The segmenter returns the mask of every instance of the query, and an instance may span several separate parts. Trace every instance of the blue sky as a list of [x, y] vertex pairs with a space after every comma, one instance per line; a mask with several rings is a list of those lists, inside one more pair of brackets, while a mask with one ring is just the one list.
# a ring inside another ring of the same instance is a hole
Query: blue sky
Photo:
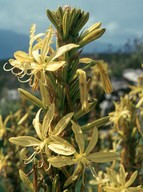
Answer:
[[29, 35], [29, 29], [32, 23], [37, 23], [37, 32], [42, 32], [46, 30], [50, 23], [49, 22], [46, 15], [46, 10], [49, 9], [54, 10], [60, 5], [70, 5], [79, 8], [83, 9], [90, 13], [90, 17], [87, 27], [94, 23], [100, 21], [102, 22], [102, 26], [106, 28], [106, 32], [99, 42], [115, 44], [124, 44], [128, 38], [135, 38], [143, 36], [143, 0], [67, 0], [51, 0], [53, 1], [47, 0], [0, 0], [0, 29], [10, 30], [22, 34]]

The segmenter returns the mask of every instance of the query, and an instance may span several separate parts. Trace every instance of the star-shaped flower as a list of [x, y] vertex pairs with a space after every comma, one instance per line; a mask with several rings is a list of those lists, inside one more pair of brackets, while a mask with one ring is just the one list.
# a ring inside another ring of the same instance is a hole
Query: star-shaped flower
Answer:
[[[38, 87], [37, 83], [41, 76], [41, 74], [45, 76], [45, 72], [48, 71], [55, 71], [62, 67], [66, 64], [66, 61], [64, 60], [59, 59], [63, 54], [72, 49], [78, 47], [78, 45], [74, 44], [68, 44], [61, 47], [54, 51], [51, 46], [53, 37], [54, 37], [54, 31], [52, 27], [51, 27], [47, 30], [45, 34], [43, 33], [42, 33], [35, 35], [36, 27], [35, 23], [31, 28], [30, 33], [29, 51], [28, 53], [21, 51], [16, 51], [14, 55], [15, 59], [10, 59], [9, 62], [12, 66], [12, 68], [10, 69], [6, 69], [6, 64], [3, 68], [7, 71], [11, 70], [16, 76], [18, 76], [19, 81], [24, 82], [29, 82], [31, 86], [35, 89]], [[29, 76], [29, 78], [25, 80], [24, 79], [25, 76]], [[41, 37], [43, 37], [44, 36], [43, 40]], [[19, 71], [16, 70], [19, 69]]]
[[115, 126], [118, 130], [119, 132], [120, 127], [120, 123], [123, 121], [128, 121], [128, 122], [131, 120], [131, 116], [130, 109], [128, 109], [128, 106], [126, 101], [128, 101], [128, 99], [125, 95], [124, 99], [122, 96], [121, 99], [120, 103], [115, 102], [114, 104], [115, 106], [115, 111], [114, 111], [110, 113], [109, 114], [111, 122], [113, 122]]
[[94, 129], [89, 143], [87, 147], [85, 149], [85, 145], [84, 136], [80, 126], [73, 121], [72, 122], [72, 129], [75, 135], [75, 139], [79, 149], [79, 151], [77, 151], [72, 155], [74, 156], [66, 157], [61, 155], [61, 156], [50, 157], [48, 160], [52, 165], [52, 166], [60, 168], [67, 165], [71, 165], [75, 164], [76, 166], [76, 167], [71, 177], [69, 177], [65, 184], [65, 187], [72, 183], [73, 182], [82, 175], [83, 176], [84, 176], [85, 170], [86, 167], [90, 169], [94, 177], [94, 175], [95, 175], [93, 166], [92, 165], [93, 161], [95, 163], [99, 163], [112, 161], [116, 159], [117, 157], [116, 153], [112, 152], [91, 152], [95, 146], [98, 140], [98, 132], [96, 126]]
[[[47, 147], [53, 151], [60, 154], [65, 155], [70, 155], [74, 153], [75, 151], [74, 147], [68, 142], [65, 140], [57, 136], [66, 128], [66, 127], [70, 121], [73, 115], [73, 113], [70, 113], [65, 116], [59, 121], [55, 127], [52, 126], [52, 122], [54, 118], [55, 112], [55, 106], [56, 105], [52, 104], [51, 105], [45, 116], [44, 117], [43, 122], [41, 125], [39, 115], [40, 117], [41, 108], [37, 113], [35, 119], [33, 120], [33, 124], [38, 137], [40, 138], [38, 140], [37, 138], [30, 136], [23, 136], [13, 137], [9, 139], [11, 143], [24, 147], [33, 147], [34, 149], [34, 151], [32, 155], [28, 158], [24, 157], [25, 155], [25, 150], [26, 149], [22, 150], [22, 156], [26, 163], [28, 163], [32, 161], [36, 154], [38, 154], [43, 151], [46, 153]], [[53, 139], [56, 137], [56, 140]]]
[[126, 173], [123, 165], [121, 163], [120, 168], [119, 174], [116, 173], [113, 169], [107, 168], [107, 173], [110, 181], [108, 185], [104, 187], [105, 192], [112, 192], [110, 191], [115, 192], [143, 192], [143, 188], [140, 187], [142, 186], [130, 187], [134, 182], [136, 178], [138, 173], [137, 171], [133, 172], [129, 179], [127, 181], [127, 177], [128, 173]]

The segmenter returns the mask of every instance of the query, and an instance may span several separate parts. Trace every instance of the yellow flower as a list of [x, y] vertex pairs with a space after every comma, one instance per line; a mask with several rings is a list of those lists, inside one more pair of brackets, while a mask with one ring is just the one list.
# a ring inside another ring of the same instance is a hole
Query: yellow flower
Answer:
[[80, 62], [86, 64], [86, 68], [85, 66], [84, 69], [90, 68], [91, 66], [92, 80], [94, 85], [95, 83], [100, 85], [100, 83], [99, 79], [101, 79], [102, 86], [106, 93], [108, 94], [112, 92], [113, 90], [110, 79], [109, 80], [108, 71], [109, 71], [108, 68], [107, 62], [106, 64], [103, 60], [93, 60], [89, 58], [82, 58], [81, 57]]
[[[29, 52], [28, 53], [21, 51], [16, 51], [14, 55], [15, 59], [10, 59], [9, 62], [13, 67], [10, 69], [6, 69], [6, 63], [3, 68], [7, 71], [11, 70], [13, 74], [15, 74], [21, 82], [29, 82], [29, 83], [35, 90], [38, 86], [38, 81], [41, 77], [41, 75], [45, 76], [45, 72], [48, 71], [55, 71], [57, 70], [66, 64], [66, 61], [62, 60], [58, 60], [58, 58], [68, 51], [76, 47], [78, 47], [78, 45], [72, 44], [68, 44], [61, 47], [55, 51], [51, 48], [52, 40], [54, 35], [54, 31], [51, 26], [45, 33], [46, 34], [42, 33], [35, 35], [36, 25], [32, 25], [30, 32]], [[24, 80], [24, 76], [29, 76], [28, 79]], [[44, 36], [42, 40], [41, 37]]]
[[6, 132], [6, 127], [8, 120], [9, 122], [10, 116], [9, 114], [3, 122], [2, 117], [0, 114], [0, 139], [3, 138], [3, 137]]
[[73, 121], [72, 122], [72, 129], [75, 135], [75, 139], [77, 143], [79, 148], [79, 152], [77, 151], [73, 154], [75, 155], [70, 157], [60, 156], [51, 157], [47, 160], [52, 164], [52, 166], [60, 168], [67, 165], [71, 165], [76, 164], [76, 167], [71, 177], [69, 177], [67, 181], [65, 183], [65, 187], [72, 183], [73, 182], [82, 175], [83, 177], [84, 175], [86, 166], [87, 167], [91, 170], [91, 171], [94, 177], [95, 175], [94, 167], [92, 165], [93, 161], [95, 163], [99, 163], [112, 161], [116, 159], [117, 157], [117, 155], [113, 152], [97, 152], [91, 153], [91, 152], [95, 146], [98, 140], [98, 133], [97, 128], [94, 128], [93, 133], [91, 137], [90, 141], [86, 149], [85, 150], [85, 145], [83, 133], [80, 126], [78, 125]]
[[101, 186], [105, 184], [109, 181], [109, 177], [108, 179], [107, 174], [103, 173], [103, 171], [99, 171], [97, 175], [94, 180], [90, 180], [89, 184], [94, 185], [101, 185]]
[[109, 77], [106, 69], [101, 61], [98, 62], [98, 60], [96, 64], [99, 70], [100, 76], [102, 83], [104, 89], [107, 94], [111, 93], [113, 90]]
[[114, 103], [115, 107], [115, 111], [114, 111], [110, 113], [109, 114], [111, 122], [113, 122], [114, 123], [116, 128], [119, 129], [120, 125], [120, 123], [122, 120], [126, 121], [130, 121], [131, 117], [131, 115], [130, 110], [129, 110], [127, 105], [125, 104], [128, 102], [125, 102], [129, 100], [128, 99], [127, 97], [122, 98], [121, 96], [121, 102], [119, 103], [116, 102]]
[[[41, 108], [37, 113], [35, 118], [33, 121], [33, 125], [39, 139], [36, 138], [31, 136], [23, 136], [13, 137], [9, 139], [11, 143], [12, 143], [19, 146], [26, 147], [34, 147], [34, 151], [32, 155], [31, 156], [27, 158], [25, 154], [25, 149], [23, 149], [21, 154], [26, 163], [28, 163], [32, 161], [36, 154], [38, 154], [45, 149], [47, 149], [47, 147], [53, 151], [64, 155], [70, 155], [74, 153], [75, 151], [71, 144], [58, 136], [66, 127], [70, 121], [73, 115], [73, 113], [70, 113], [63, 117], [57, 124], [53, 129], [52, 125], [53, 124], [51, 124], [54, 118], [55, 112], [55, 108], [54, 104], [51, 104], [49, 108], [49, 109], [44, 117], [42, 125], [40, 122], [39, 123]], [[56, 140], [55, 138], [56, 136]]]
[[134, 182], [136, 178], [138, 173], [137, 171], [133, 172], [133, 173], [127, 181], [127, 177], [128, 173], [126, 173], [123, 165], [121, 163], [120, 168], [119, 174], [117, 174], [114, 170], [107, 168], [107, 173], [110, 181], [108, 185], [104, 187], [105, 192], [112, 192], [110, 191], [115, 192], [139, 192], [143, 191], [143, 189], [140, 187], [142, 186], [130, 187]]
[[83, 109], [81, 110], [88, 111], [89, 107], [88, 100], [88, 94], [87, 83], [86, 76], [86, 72], [81, 69], [78, 69], [76, 72], [79, 77], [79, 81], [80, 95], [80, 99], [82, 108]]
[[7, 165], [7, 160], [8, 156], [4, 156], [3, 152], [2, 151], [1, 149], [0, 151], [0, 174], [2, 172]]

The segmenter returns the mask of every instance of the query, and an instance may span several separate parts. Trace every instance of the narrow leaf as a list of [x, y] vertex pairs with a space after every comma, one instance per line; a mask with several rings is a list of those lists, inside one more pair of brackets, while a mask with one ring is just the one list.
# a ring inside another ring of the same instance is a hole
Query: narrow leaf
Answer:
[[27, 100], [31, 102], [35, 105], [41, 108], [44, 108], [42, 102], [37, 98], [28, 92], [23, 89], [19, 88], [18, 90], [21, 96]]
[[34, 191], [33, 185], [25, 173], [21, 170], [19, 170], [19, 172], [20, 178], [26, 187], [26, 188], [32, 192]]
[[89, 130], [95, 127], [96, 125], [97, 128], [107, 124], [108, 122], [109, 124], [110, 117], [108, 116], [104, 117], [103, 117], [94, 121], [92, 121], [92, 122], [85, 125], [81, 126], [81, 129], [85, 131], [85, 130]]

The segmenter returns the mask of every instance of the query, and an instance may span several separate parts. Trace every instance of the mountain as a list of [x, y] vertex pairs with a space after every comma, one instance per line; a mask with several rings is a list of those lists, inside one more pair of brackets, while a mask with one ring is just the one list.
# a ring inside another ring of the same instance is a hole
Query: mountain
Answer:
[[0, 60], [2, 59], [6, 59], [12, 57], [13, 57], [13, 53], [18, 50], [21, 50], [26, 51], [28, 49], [29, 43], [29, 37], [25, 35], [19, 34], [11, 31], [5, 30], [0, 30]]
[[85, 46], [83, 50], [84, 53], [94, 53], [92, 54], [97, 53], [110, 53], [114, 52], [113, 53], [118, 51], [118, 50], [122, 49], [122, 45], [116, 44], [117, 45], [113, 44], [110, 44], [101, 42], [100, 39], [98, 39], [93, 42]]
[[[12, 58], [15, 51], [20, 50], [25, 51], [27, 52], [29, 44], [29, 37], [25, 35], [16, 33], [16, 32], [5, 30], [0, 30], [0, 60], [11, 58]], [[83, 52], [84, 53], [96, 53], [112, 51], [113, 52], [117, 51], [120, 47], [118, 46], [111, 45], [103, 43], [100, 42], [100, 40], [96, 40], [98, 41], [93, 42], [88, 45], [84, 47]]]

